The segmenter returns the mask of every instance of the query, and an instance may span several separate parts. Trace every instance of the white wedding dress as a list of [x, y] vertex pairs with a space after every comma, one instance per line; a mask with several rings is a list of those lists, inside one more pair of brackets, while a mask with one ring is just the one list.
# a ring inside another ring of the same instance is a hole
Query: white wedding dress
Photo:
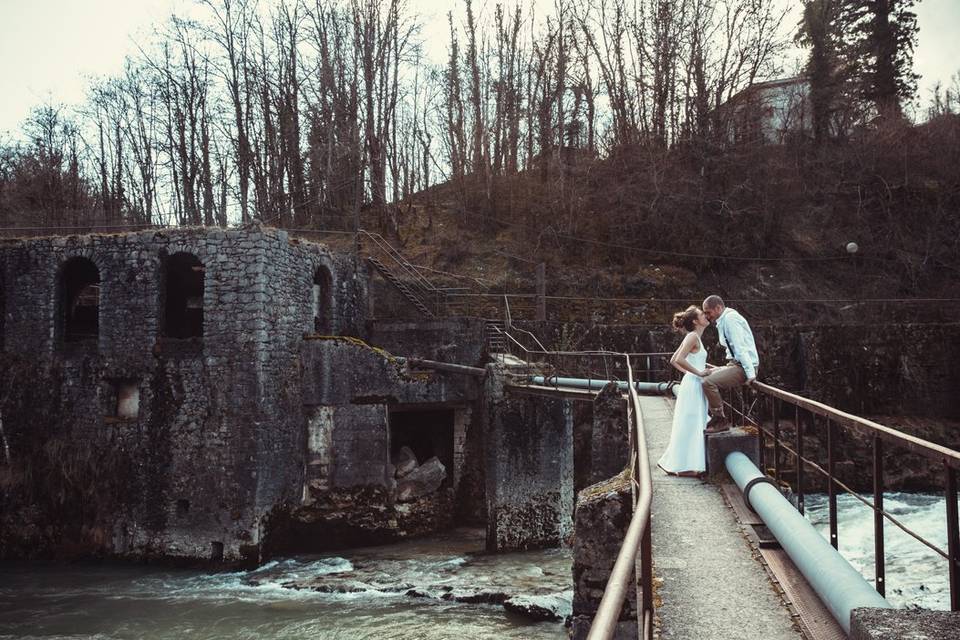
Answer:
[[[709, 419], [707, 400], [702, 387], [702, 378], [686, 371], [679, 386], [674, 411], [670, 440], [666, 450], [658, 462], [658, 466], [669, 473], [692, 472], [705, 472], [705, 449], [704, 430]], [[687, 354], [686, 361], [696, 370], [704, 370], [706, 365], [707, 351], [702, 342], [698, 338], [699, 352]]]

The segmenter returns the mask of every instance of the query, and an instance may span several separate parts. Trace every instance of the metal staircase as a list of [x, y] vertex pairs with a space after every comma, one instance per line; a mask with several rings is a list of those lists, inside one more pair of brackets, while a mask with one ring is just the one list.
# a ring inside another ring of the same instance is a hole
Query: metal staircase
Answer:
[[407, 284], [396, 276], [382, 261], [377, 258], [369, 255], [366, 260], [390, 283], [399, 290], [404, 297], [414, 305], [424, 316], [431, 317], [435, 317], [435, 315], [411, 289]]
[[487, 319], [485, 322], [485, 336], [488, 353], [507, 353], [507, 347], [505, 333], [505, 322], [502, 320]]
[[398, 289], [406, 299], [410, 301], [418, 311], [428, 318], [443, 316], [449, 305], [448, 294], [470, 292], [468, 287], [438, 287], [425, 276], [420, 269], [411, 263], [379, 234], [360, 229], [359, 234], [367, 261], [390, 283]]

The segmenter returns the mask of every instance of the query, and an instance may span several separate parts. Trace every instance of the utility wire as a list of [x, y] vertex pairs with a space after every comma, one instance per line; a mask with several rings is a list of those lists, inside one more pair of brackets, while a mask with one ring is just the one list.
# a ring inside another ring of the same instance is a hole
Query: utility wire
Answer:
[[678, 252], [640, 247], [618, 243], [609, 242], [562, 233], [546, 228], [540, 228], [524, 223], [503, 220], [494, 216], [460, 212], [456, 215], [478, 219], [490, 220], [506, 226], [516, 227], [536, 231], [540, 233], [548, 233], [555, 237], [573, 242], [577, 242], [661, 256], [665, 256], [717, 260], [724, 260], [748, 262], [819, 262], [841, 260], [850, 260], [850, 255], [803, 257], [792, 258], [784, 257], [759, 257], [720, 255]]

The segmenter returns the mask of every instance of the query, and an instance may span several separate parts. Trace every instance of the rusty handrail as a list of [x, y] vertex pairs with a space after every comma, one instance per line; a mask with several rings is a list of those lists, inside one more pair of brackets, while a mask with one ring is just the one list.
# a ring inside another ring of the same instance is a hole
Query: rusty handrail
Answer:
[[[886, 584], [883, 522], [888, 521], [947, 560], [951, 611], [960, 611], [960, 516], [957, 505], [960, 452], [843, 411], [817, 401], [759, 382], [751, 385], [772, 403], [772, 431], [743, 413], [743, 417], [757, 427], [760, 440], [760, 466], [766, 470], [765, 438], [769, 436], [773, 443], [773, 477], [778, 485], [781, 481], [780, 457], [783, 450], [797, 459], [794, 491], [798, 511], [804, 512], [805, 468], [809, 467], [827, 478], [830, 542], [836, 549], [840, 543], [837, 510], [837, 490], [842, 489], [870, 508], [874, 514], [874, 567], [876, 590], [885, 596]], [[945, 551], [908, 528], [884, 508], [884, 450], [887, 443], [901, 446], [913, 453], [942, 464], [945, 476], [947, 547]], [[872, 441], [873, 489], [871, 502], [835, 476], [835, 425], [866, 434]], [[826, 437], [827, 465], [825, 469], [804, 454], [804, 423], [815, 427], [818, 416], [826, 421]], [[785, 403], [794, 407], [793, 415], [796, 431], [796, 444], [791, 448], [780, 436], [781, 406]], [[809, 413], [809, 422], [800, 419]]]
[[852, 428], [869, 435], [876, 435], [895, 444], [901, 445], [920, 455], [942, 462], [955, 469], [960, 469], [960, 452], [948, 448], [916, 437], [864, 418], [850, 414], [809, 398], [803, 397], [757, 381], [751, 385], [761, 392], [799, 407], [812, 413], [830, 419], [838, 424]]
[[644, 428], [638, 396], [634, 388], [632, 368], [627, 356], [626, 361], [629, 385], [628, 417], [631, 443], [632, 480], [634, 503], [633, 514], [621, 548], [609, 577], [599, 606], [588, 635], [588, 640], [608, 640], [614, 636], [620, 613], [624, 604], [636, 567], [637, 554], [641, 557], [638, 591], [638, 621], [642, 628], [642, 639], [647, 640], [652, 638], [652, 616], [653, 612], [650, 519], [652, 504], [652, 483]]

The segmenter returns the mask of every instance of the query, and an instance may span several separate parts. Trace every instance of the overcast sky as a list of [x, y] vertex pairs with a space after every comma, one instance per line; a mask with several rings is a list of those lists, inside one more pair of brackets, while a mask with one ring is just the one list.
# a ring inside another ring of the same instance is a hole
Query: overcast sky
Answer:
[[[88, 77], [119, 73], [125, 55], [135, 50], [134, 41], [147, 41], [152, 25], [162, 22], [171, 11], [191, 7], [191, 0], [0, 0], [0, 135], [18, 131], [31, 108], [46, 101], [74, 105], [84, 102]], [[922, 0], [916, 9], [920, 27], [919, 41], [915, 56], [915, 70], [923, 76], [920, 85], [921, 105], [929, 99], [930, 89], [938, 79], [945, 84], [960, 70], [960, 0]], [[424, 36], [434, 56], [442, 58], [446, 43], [445, 14], [453, 0], [410, 0], [410, 6], [419, 11], [426, 24]], [[481, 6], [493, 7], [493, 0], [486, 0]]]

